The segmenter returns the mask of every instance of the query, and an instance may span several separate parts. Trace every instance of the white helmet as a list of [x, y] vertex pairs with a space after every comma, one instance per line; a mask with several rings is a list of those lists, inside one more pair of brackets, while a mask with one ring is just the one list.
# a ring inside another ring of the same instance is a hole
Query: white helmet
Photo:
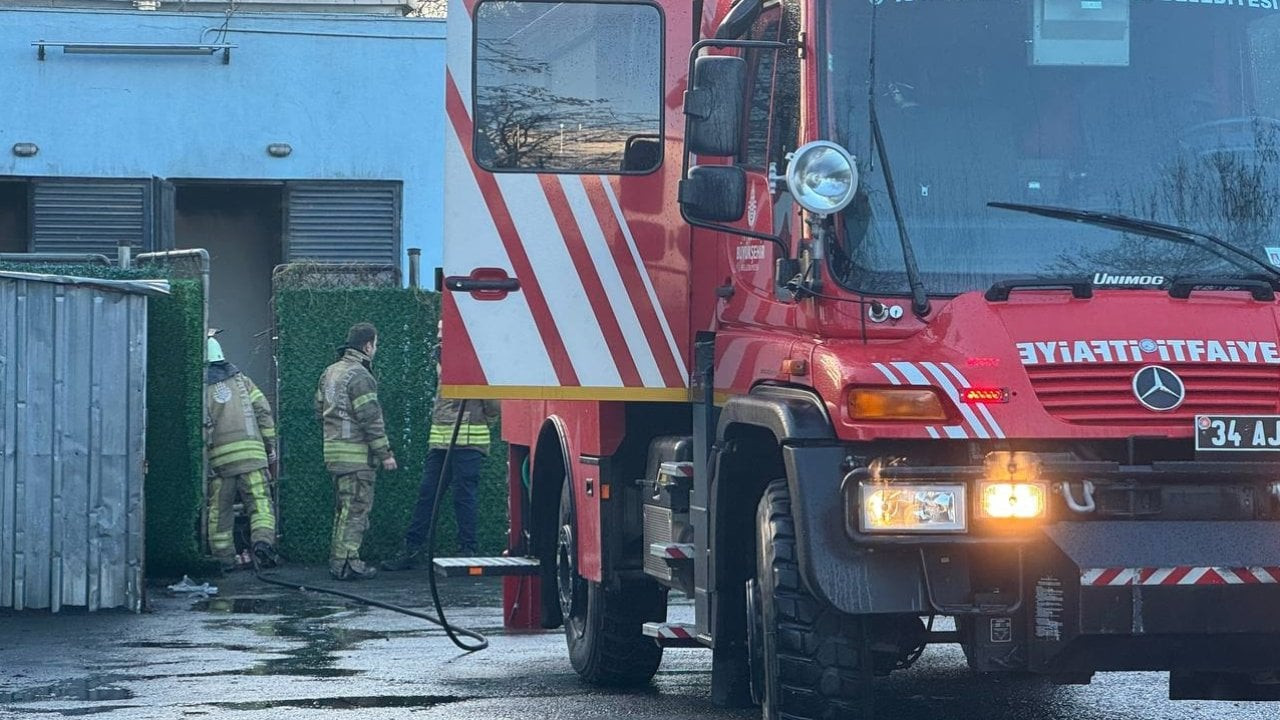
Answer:
[[207, 338], [207, 362], [212, 363], [225, 361], [225, 357], [220, 344], [214, 337]]

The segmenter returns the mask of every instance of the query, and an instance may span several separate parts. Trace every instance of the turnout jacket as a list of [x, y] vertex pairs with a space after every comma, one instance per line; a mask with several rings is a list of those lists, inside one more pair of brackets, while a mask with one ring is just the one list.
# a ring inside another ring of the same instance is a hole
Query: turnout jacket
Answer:
[[382, 409], [377, 396], [377, 384], [369, 369], [370, 359], [361, 351], [347, 347], [340, 359], [327, 368], [321, 378], [315, 396], [315, 409], [323, 424], [324, 447], [323, 451], [326, 467], [332, 474], [345, 474], [367, 469], [393, 456], [386, 433]]
[[[468, 400], [466, 406], [466, 410], [458, 434], [457, 449], [475, 449], [487, 454], [490, 446], [490, 433], [489, 426], [497, 420], [501, 403], [495, 400]], [[452, 437], [453, 429], [463, 402], [462, 400], [448, 399], [437, 396], [433, 410], [429, 441], [429, 449], [446, 449]]]
[[269, 455], [274, 454], [277, 438], [276, 429], [270, 406], [265, 396], [252, 380], [230, 363], [211, 363], [206, 370], [205, 389], [206, 411], [205, 434], [210, 468], [220, 476], [229, 477], [267, 468]]

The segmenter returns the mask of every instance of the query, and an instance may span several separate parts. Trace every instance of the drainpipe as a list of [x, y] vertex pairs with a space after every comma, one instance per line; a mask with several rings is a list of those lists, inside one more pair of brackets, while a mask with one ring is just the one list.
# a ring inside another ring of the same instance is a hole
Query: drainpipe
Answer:
[[131, 247], [130, 243], [127, 239], [123, 239], [118, 243], [117, 250], [117, 256], [119, 268], [123, 270], [128, 270], [131, 266]]
[[408, 248], [409, 270], [409, 287], [416, 290], [420, 288], [420, 266], [421, 252], [420, 248]]

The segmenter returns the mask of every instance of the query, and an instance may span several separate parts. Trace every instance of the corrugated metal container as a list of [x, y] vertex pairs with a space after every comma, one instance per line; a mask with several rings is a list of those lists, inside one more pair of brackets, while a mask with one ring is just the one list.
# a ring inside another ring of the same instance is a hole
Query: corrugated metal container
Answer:
[[73, 606], [92, 610], [123, 607], [140, 612], [143, 603], [145, 418], [147, 295], [169, 292], [164, 281], [110, 281], [0, 271], [0, 608], [57, 610]]

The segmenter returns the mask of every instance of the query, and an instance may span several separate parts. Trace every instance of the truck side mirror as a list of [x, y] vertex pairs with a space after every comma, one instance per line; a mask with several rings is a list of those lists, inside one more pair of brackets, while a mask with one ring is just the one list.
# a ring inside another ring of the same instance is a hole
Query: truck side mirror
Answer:
[[703, 56], [695, 59], [692, 86], [686, 93], [684, 111], [687, 118], [686, 139], [688, 152], [702, 156], [735, 157], [740, 150], [746, 81], [746, 64], [743, 58], [729, 56]]
[[679, 199], [686, 216], [699, 221], [720, 223], [740, 221], [745, 212], [747, 189], [747, 179], [745, 171], [739, 167], [726, 165], [696, 166], [690, 170], [688, 178], [680, 182]]
[[765, 0], [738, 0], [731, 8], [717, 29], [715, 35], [715, 39], [726, 40], [735, 40], [743, 37], [753, 26], [763, 10]]

